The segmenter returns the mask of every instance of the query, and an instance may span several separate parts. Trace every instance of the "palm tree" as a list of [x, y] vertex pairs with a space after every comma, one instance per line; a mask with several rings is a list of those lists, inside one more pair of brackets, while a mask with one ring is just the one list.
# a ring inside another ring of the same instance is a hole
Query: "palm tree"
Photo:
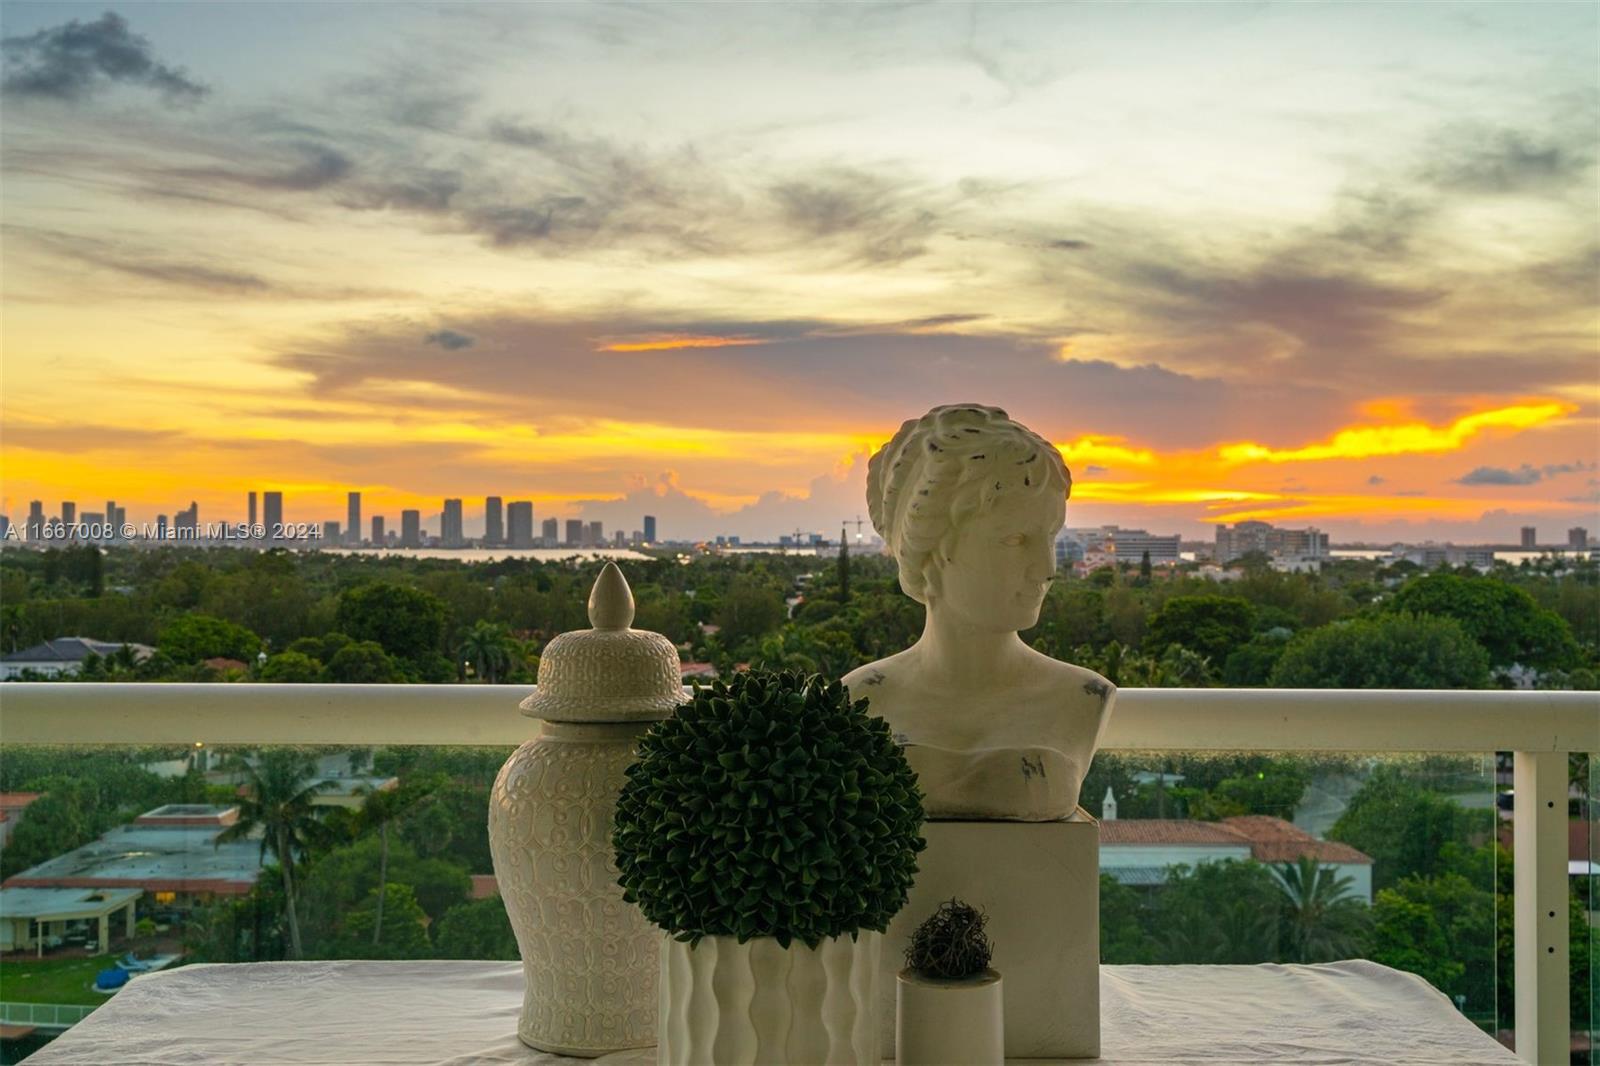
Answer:
[[381, 942], [389, 851], [389, 827], [433, 791], [437, 783], [430, 781], [415, 785], [403, 785], [394, 789], [384, 790], [367, 788], [360, 791], [366, 797], [356, 821], [361, 832], [377, 828], [381, 841], [379, 879], [377, 892], [372, 941], [375, 946]]
[[1282, 863], [1270, 869], [1282, 894], [1286, 925], [1287, 950], [1296, 962], [1322, 962], [1348, 957], [1358, 949], [1361, 930], [1367, 918], [1366, 910], [1352, 893], [1353, 878], [1309, 855], [1304, 855], [1295, 863]]
[[489, 683], [494, 684], [509, 671], [518, 651], [516, 644], [505, 624], [479, 620], [467, 634], [457, 652], [458, 660], [475, 665], [478, 673]]
[[252, 764], [240, 758], [230, 759], [226, 767], [244, 775], [244, 790], [238, 804], [239, 818], [216, 838], [216, 844], [246, 839], [259, 830], [262, 862], [270, 852], [278, 862], [283, 882], [290, 935], [291, 958], [298, 959], [304, 957], [296, 907], [295, 870], [297, 852], [303, 855], [324, 831], [312, 801], [315, 794], [333, 788], [333, 782], [315, 779], [315, 762], [308, 756], [292, 750], [268, 749]]

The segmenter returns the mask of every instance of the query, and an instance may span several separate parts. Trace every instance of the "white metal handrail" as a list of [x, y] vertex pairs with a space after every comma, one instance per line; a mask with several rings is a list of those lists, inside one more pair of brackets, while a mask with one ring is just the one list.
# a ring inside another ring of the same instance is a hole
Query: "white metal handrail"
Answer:
[[[328, 744], [515, 745], [533, 737], [538, 724], [517, 714], [517, 704], [533, 690], [530, 686], [433, 685], [138, 684], [58, 682], [0, 683], [0, 742], [20, 744]], [[1586, 751], [1600, 748], [1600, 694], [1578, 692], [1391, 690], [1156, 689], [1121, 689], [1101, 746], [1109, 750], [1393, 751], [1397, 752]]]
[[[1574, 692], [1217, 689], [1122, 689], [1101, 747], [1112, 750], [1420, 752], [1514, 752], [1515, 940], [1517, 1051], [1528, 1062], [1565, 1061], [1569, 1044], [1566, 790], [1568, 752], [1600, 750], [1600, 695]], [[206, 744], [216, 745], [514, 745], [533, 737], [538, 726], [515, 711], [529, 687], [477, 685], [417, 686], [393, 685], [140, 684], [45, 682], [0, 684], [0, 744]]]

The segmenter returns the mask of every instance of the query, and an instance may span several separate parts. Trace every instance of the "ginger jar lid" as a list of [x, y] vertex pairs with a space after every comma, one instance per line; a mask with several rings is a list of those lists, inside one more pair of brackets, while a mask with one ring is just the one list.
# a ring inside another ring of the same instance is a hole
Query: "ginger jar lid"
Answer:
[[621, 722], [666, 719], [687, 697], [681, 678], [678, 649], [662, 634], [630, 628], [635, 614], [634, 600], [625, 578], [615, 562], [608, 562], [600, 573], [588, 600], [588, 615], [593, 628], [560, 634], [547, 645], [540, 658], [535, 691], [519, 705], [528, 717], [565, 722]]

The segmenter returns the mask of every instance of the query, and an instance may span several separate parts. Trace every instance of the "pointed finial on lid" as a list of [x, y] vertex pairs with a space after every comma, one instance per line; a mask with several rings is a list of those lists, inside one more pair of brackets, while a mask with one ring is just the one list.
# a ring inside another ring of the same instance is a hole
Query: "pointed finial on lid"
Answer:
[[623, 574], [615, 562], [608, 561], [594, 584], [588, 603], [588, 617], [593, 628], [601, 630], [625, 630], [630, 627], [635, 615], [635, 603], [630, 589]]

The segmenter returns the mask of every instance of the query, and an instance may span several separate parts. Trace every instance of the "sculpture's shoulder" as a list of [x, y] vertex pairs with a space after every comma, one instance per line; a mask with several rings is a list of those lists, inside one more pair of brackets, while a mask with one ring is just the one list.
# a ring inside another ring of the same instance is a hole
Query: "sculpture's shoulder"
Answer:
[[1045, 664], [1044, 669], [1052, 687], [1068, 689], [1076, 698], [1089, 697], [1099, 700], [1103, 707], [1108, 708], [1114, 701], [1117, 688], [1112, 682], [1091, 669], [1043, 656]]
[[906, 650], [864, 665], [848, 673], [841, 679], [853, 698], [871, 698], [875, 693], [897, 688], [904, 680], [908, 664], [908, 656]]

